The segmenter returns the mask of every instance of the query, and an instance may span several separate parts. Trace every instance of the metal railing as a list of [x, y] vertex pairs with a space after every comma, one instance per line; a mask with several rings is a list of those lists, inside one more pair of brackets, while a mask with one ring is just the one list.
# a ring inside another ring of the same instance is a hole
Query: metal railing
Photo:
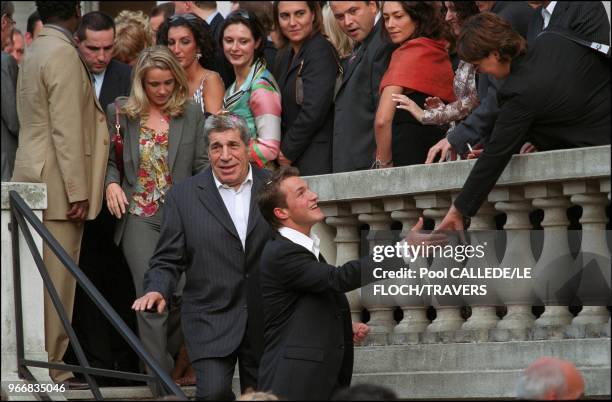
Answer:
[[[66, 252], [60, 244], [36, 216], [16, 191], [10, 191], [9, 196], [11, 219], [11, 238], [12, 244], [16, 327], [18, 372], [20, 377], [35, 384], [36, 379], [28, 367], [35, 367], [65, 370], [83, 374], [95, 399], [104, 400], [96, 381], [91, 375], [128, 380], [148, 382], [156, 381], [162, 385], [168, 392], [181, 400], [189, 400], [182, 390], [160, 366], [144, 347], [138, 338]], [[27, 223], [30, 224], [75, 279], [78, 284], [145, 364], [149, 367], [152, 374], [144, 374], [96, 368], [91, 367], [87, 359], [54, 286]], [[19, 228], [22, 233], [48, 293], [65, 329], [80, 365], [73, 365], [33, 360], [25, 358], [21, 290], [19, 240]], [[43, 400], [52, 400], [46, 392], [37, 395]]]

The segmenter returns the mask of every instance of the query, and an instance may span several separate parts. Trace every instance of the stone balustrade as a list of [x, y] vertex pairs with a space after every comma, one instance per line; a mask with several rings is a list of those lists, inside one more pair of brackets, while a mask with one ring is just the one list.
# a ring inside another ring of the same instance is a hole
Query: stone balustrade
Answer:
[[[384, 304], [363, 289], [348, 293], [353, 320], [360, 322], [364, 308], [369, 314], [370, 335], [366, 345], [389, 345], [491, 341], [552, 340], [610, 336], [610, 314], [606, 306], [584, 306], [575, 318], [568, 307], [571, 302], [569, 289], [550, 289], [551, 283], [567, 283], [577, 275], [583, 274], [585, 278], [603, 278], [602, 291], [610, 291], [610, 274], [609, 269], [610, 253], [605, 237], [606, 209], [610, 201], [610, 145], [514, 156], [476, 216], [472, 218], [469, 230], [477, 237], [492, 233], [478, 231], [495, 229], [494, 215], [505, 214], [505, 248], [498, 261], [495, 252], [486, 252], [489, 267], [521, 266], [533, 268], [533, 281], [506, 281], [502, 287], [490, 280], [491, 297], [475, 299], [472, 305], [469, 297], [462, 300], [469, 305], [468, 313], [454, 298], [429, 299], [397, 295], [395, 307]], [[365, 224], [373, 231], [389, 230], [394, 222], [398, 222], [404, 234], [415, 224], [419, 216], [433, 219], [436, 225], [440, 223], [476, 161], [458, 161], [438, 164], [363, 171], [308, 177], [309, 187], [319, 195], [319, 204], [327, 216], [326, 224], [336, 229], [336, 263], [340, 264], [365, 254], [360, 237], [360, 227]], [[567, 209], [576, 205], [582, 207], [580, 252], [577, 257], [571, 253], [569, 243]], [[532, 250], [530, 213], [536, 209], [542, 209], [542, 250]], [[578, 292], [583, 301], [594, 289], [585, 289], [594, 281], [582, 280]], [[439, 269], [449, 262], [434, 258], [429, 270]], [[598, 263], [596, 272], [586, 272], [593, 259]], [[435, 318], [431, 321], [431, 306], [435, 306]], [[533, 310], [537, 300], [543, 306]], [[533, 311], [541, 312], [537, 318]], [[397, 309], [401, 310], [399, 322]]]

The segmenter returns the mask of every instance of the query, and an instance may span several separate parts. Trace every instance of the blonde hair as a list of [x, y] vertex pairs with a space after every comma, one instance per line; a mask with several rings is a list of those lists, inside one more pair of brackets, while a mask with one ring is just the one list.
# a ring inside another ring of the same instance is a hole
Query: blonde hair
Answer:
[[129, 98], [122, 108], [122, 111], [131, 118], [144, 117], [148, 116], [150, 104], [144, 88], [144, 81], [147, 71], [154, 68], [171, 71], [172, 75], [175, 80], [175, 87], [172, 95], [166, 104], [162, 109], [162, 113], [175, 117], [183, 113], [185, 104], [189, 98], [188, 95], [189, 91], [187, 78], [184, 70], [174, 56], [166, 46], [157, 45], [143, 50], [139, 57], [133, 72], [133, 82]]
[[137, 59], [142, 50], [152, 45], [152, 40], [150, 23], [149, 18], [141, 11], [122, 10], [115, 19], [116, 31], [113, 52], [113, 57], [125, 63], [130, 64]]
[[341, 29], [328, 3], [322, 9], [322, 18], [325, 35], [336, 49], [341, 59], [347, 57], [352, 53], [354, 45], [354, 40], [345, 34]]

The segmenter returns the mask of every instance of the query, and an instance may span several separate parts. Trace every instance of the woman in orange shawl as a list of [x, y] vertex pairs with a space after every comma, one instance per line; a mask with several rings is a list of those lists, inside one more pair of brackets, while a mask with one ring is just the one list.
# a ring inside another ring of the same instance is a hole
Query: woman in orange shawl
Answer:
[[437, 97], [448, 103], [454, 101], [453, 83], [454, 75], [447, 49], [448, 44], [443, 38], [445, 26], [440, 12], [434, 2], [426, 1], [385, 1], [382, 10], [385, 26], [384, 34], [388, 35], [392, 42], [400, 45], [393, 53], [389, 66], [380, 84], [381, 94], [375, 121], [376, 153], [376, 167], [380, 168], [424, 163], [429, 148], [438, 142], [444, 136], [444, 130], [436, 126], [423, 126], [408, 112], [396, 108], [397, 104], [393, 99], [393, 94], [405, 94], [422, 107], [427, 97]]

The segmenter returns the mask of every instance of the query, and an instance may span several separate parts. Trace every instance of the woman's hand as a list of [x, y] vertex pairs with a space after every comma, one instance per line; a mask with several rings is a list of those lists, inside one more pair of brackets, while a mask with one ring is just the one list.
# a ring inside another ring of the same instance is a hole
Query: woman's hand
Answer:
[[422, 123], [423, 119], [424, 113], [423, 109], [418, 106], [414, 101], [405, 95], [401, 94], [392, 94], [392, 100], [397, 103], [396, 108], [406, 110], [412, 114], [415, 119]]
[[111, 214], [119, 219], [126, 213], [126, 208], [129, 204], [124, 192], [118, 183], [110, 183], [106, 189], [106, 193], [107, 207]]

